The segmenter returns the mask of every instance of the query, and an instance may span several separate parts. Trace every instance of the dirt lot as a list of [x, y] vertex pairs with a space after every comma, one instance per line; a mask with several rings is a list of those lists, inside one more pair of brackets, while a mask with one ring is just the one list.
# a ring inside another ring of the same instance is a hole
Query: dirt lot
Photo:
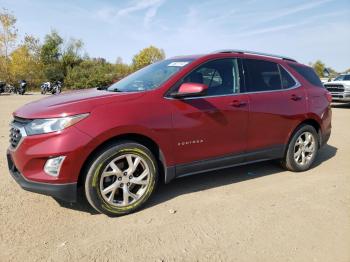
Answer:
[[[73, 261], [77, 260], [126, 261], [313, 261], [350, 261], [350, 106], [337, 106], [333, 111], [333, 132], [328, 145], [322, 149], [315, 167], [310, 171], [298, 174], [287, 172], [270, 162], [235, 168], [204, 175], [198, 175], [177, 180], [168, 185], [161, 186], [151, 202], [146, 208], [135, 214], [113, 219], [95, 213], [86, 204], [64, 205], [49, 197], [27, 192], [21, 189], [9, 175], [5, 158], [5, 152], [8, 145], [8, 125], [13, 110], [27, 102], [39, 99], [40, 95], [10, 96], [0, 95], [0, 261]], [[174, 214], [168, 210], [176, 210]]]

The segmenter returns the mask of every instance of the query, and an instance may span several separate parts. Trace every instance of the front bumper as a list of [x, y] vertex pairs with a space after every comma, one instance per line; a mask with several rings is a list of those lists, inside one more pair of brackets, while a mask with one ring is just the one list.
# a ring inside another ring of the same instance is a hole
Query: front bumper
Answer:
[[332, 97], [332, 101], [337, 102], [350, 102], [350, 91], [346, 91], [344, 92], [331, 92]]
[[[63, 131], [39, 135], [27, 136], [22, 139], [16, 148], [9, 147], [8, 153], [10, 156], [15, 166], [25, 179], [36, 182], [48, 184], [62, 184], [77, 183], [81, 169], [91, 149], [89, 145], [91, 138], [74, 127], [70, 127]], [[64, 164], [63, 162], [58, 176], [50, 176], [44, 171], [44, 167], [47, 160], [60, 156], [65, 156]]]
[[[8, 167], [12, 176], [22, 188], [26, 190], [51, 196], [65, 201], [74, 202], [76, 201], [77, 184], [82, 167], [87, 157], [91, 151], [89, 144], [92, 138], [73, 126], [61, 131], [39, 135], [27, 136], [23, 136], [15, 147], [10, 146], [7, 152]], [[59, 156], [64, 156], [65, 158], [57, 176], [50, 175], [45, 172], [44, 167], [47, 160]]]
[[69, 202], [76, 202], [77, 194], [77, 183], [55, 184], [51, 184], [32, 181], [25, 178], [17, 169], [8, 151], [7, 158], [8, 166], [10, 173], [17, 183], [25, 190], [46, 195], [51, 196], [58, 199]]

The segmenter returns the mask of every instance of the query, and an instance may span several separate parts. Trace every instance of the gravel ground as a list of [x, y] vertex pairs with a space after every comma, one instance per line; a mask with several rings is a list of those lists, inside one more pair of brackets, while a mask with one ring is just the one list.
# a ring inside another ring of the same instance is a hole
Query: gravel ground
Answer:
[[314, 168], [307, 172], [297, 174], [285, 171], [272, 162], [244, 166], [176, 180], [170, 184], [161, 186], [146, 208], [137, 213], [118, 218], [110, 218], [96, 213], [85, 203], [71, 205], [57, 202], [52, 198], [24, 191], [16, 183], [9, 175], [5, 158], [5, 152], [8, 145], [8, 126], [12, 111], [24, 104], [43, 97], [37, 94], [21, 96], [13, 96], [0, 95], [0, 261], [150, 261], [310, 261], [350, 261], [350, 105], [335, 106], [333, 110], [333, 130], [329, 145], [325, 146], [320, 153]]

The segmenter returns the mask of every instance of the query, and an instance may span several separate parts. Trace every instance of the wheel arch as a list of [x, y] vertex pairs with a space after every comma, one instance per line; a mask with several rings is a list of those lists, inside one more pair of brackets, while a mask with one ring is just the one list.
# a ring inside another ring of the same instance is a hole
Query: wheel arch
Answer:
[[288, 146], [293, 136], [298, 129], [303, 125], [310, 125], [314, 127], [317, 133], [319, 138], [318, 141], [319, 146], [323, 145], [322, 144], [322, 135], [321, 124], [316, 119], [312, 118], [307, 118], [296, 125], [294, 129], [289, 133], [288, 137], [287, 142], [285, 145], [284, 154], [287, 152]]
[[91, 162], [98, 153], [105, 148], [112, 144], [122, 141], [130, 141], [138, 143], [148, 148], [154, 155], [157, 161], [159, 169], [160, 180], [167, 182], [168, 180], [167, 176], [172, 174], [168, 174], [168, 170], [165, 157], [160, 147], [154, 140], [147, 136], [142, 134], [134, 133], [127, 133], [125, 134], [120, 134], [109, 138], [97, 146], [93, 149], [85, 160], [80, 170], [78, 180], [78, 186], [81, 186], [83, 183], [84, 177]]

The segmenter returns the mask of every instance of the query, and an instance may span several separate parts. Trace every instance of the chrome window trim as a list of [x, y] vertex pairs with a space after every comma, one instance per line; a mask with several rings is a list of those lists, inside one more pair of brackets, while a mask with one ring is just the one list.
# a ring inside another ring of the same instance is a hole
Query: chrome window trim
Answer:
[[180, 98], [175, 98], [166, 96], [163, 98], [174, 100], [191, 100], [196, 99], [211, 98], [215, 97], [234, 96], [248, 94], [267, 93], [272, 92], [276, 92], [287, 91], [299, 88], [301, 85], [299, 81], [295, 78], [293, 74], [291, 74], [289, 70], [288, 70], [283, 66], [278, 63], [275, 63], [280, 66], [292, 77], [295, 82], [295, 85], [289, 88], [283, 89], [273, 90], [259, 91], [238, 93], [226, 94], [220, 95], [204, 96], [200, 96], [184, 98], [178, 99]]
[[230, 94], [216, 95], [207, 96], [203, 96], [187, 97], [183, 98], [179, 99], [180, 98], [166, 97], [168, 96], [164, 97], [164, 98], [172, 100], [188, 100], [208, 98], [219, 97], [231, 96], [242, 95], [247, 94], [245, 93], [234, 93]]
[[14, 123], [14, 121], [13, 121], [8, 125], [11, 127], [15, 128], [19, 130], [21, 134], [21, 138], [16, 147], [14, 148], [13, 148], [10, 143], [9, 149], [10, 151], [15, 152], [20, 146], [25, 138], [26, 136], [27, 138], [27, 134], [25, 130], [24, 126], [19, 126]]

